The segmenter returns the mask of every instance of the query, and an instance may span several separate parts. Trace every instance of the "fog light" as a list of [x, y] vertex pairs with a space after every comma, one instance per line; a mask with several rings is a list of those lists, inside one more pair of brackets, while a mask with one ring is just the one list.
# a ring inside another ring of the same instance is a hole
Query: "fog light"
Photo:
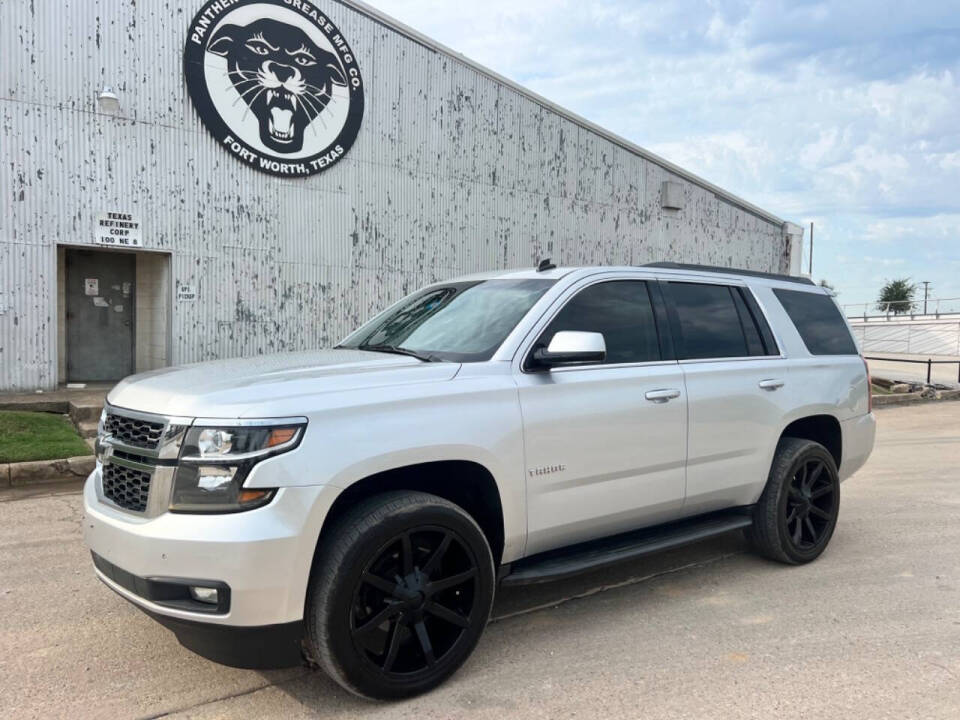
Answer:
[[190, 586], [189, 591], [191, 596], [195, 601], [207, 604], [217, 605], [219, 601], [218, 594], [218, 590], [214, 588], [195, 586]]

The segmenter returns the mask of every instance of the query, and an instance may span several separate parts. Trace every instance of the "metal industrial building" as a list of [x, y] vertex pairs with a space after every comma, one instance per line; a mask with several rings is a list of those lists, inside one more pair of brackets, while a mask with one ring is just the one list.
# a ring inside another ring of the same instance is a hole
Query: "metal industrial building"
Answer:
[[172, 364], [330, 345], [380, 308], [429, 281], [486, 269], [528, 266], [547, 256], [563, 264], [630, 264], [666, 260], [798, 273], [803, 230], [550, 103], [365, 5], [349, 0], [169, 0], [123, 4], [112, 0], [4, 0], [0, 5], [0, 199], [0, 390], [50, 388], [67, 381], [103, 381]]

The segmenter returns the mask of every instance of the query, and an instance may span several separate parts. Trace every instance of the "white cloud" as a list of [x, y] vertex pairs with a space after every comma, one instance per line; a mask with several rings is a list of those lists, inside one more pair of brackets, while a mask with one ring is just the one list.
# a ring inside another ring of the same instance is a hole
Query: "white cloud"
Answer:
[[[866, 259], [905, 261], [888, 267], [910, 276], [928, 273], [924, 252], [956, 275], [960, 253], [960, 47], [959, 0], [931, 3], [854, 0], [656, 0], [597, 0], [585, 4], [565, 0], [487, 0], [482, 4], [427, 0], [373, 0], [385, 12], [541, 94], [780, 215], [798, 222], [817, 222], [816, 268], [824, 267], [842, 294], [872, 301], [876, 272], [865, 273]], [[960, 296], [960, 279], [943, 277], [939, 288]], [[881, 255], [872, 251], [877, 245], [892, 251]]]

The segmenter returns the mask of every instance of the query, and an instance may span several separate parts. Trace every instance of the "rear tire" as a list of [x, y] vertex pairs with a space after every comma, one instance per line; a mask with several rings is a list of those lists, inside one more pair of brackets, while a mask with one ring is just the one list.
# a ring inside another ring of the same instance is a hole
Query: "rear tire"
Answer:
[[433, 689], [453, 674], [472, 653], [488, 621], [494, 594], [494, 562], [486, 538], [474, 520], [461, 508], [441, 498], [421, 492], [392, 492], [368, 498], [339, 518], [322, 538], [308, 593], [305, 619], [308, 651], [326, 673], [346, 689], [362, 697], [383, 700], [410, 697]]
[[778, 444], [766, 487], [753, 512], [753, 525], [746, 530], [747, 538], [759, 553], [771, 559], [788, 564], [801, 564], [813, 561], [822, 554], [833, 534], [838, 517], [840, 497], [840, 482], [834, 458], [824, 446], [809, 440], [787, 437]]

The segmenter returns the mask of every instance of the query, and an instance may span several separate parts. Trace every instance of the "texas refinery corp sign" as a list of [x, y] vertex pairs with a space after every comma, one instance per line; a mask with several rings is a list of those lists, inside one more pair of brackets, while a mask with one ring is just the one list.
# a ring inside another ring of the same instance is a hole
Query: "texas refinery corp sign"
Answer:
[[253, 168], [276, 175], [307, 176], [321, 172], [343, 158], [359, 135], [364, 109], [364, 86], [354, 53], [336, 26], [311, 4], [300, 0], [211, 0], [202, 7], [191, 24], [184, 54], [184, 72], [190, 96], [206, 128], [228, 151]]

